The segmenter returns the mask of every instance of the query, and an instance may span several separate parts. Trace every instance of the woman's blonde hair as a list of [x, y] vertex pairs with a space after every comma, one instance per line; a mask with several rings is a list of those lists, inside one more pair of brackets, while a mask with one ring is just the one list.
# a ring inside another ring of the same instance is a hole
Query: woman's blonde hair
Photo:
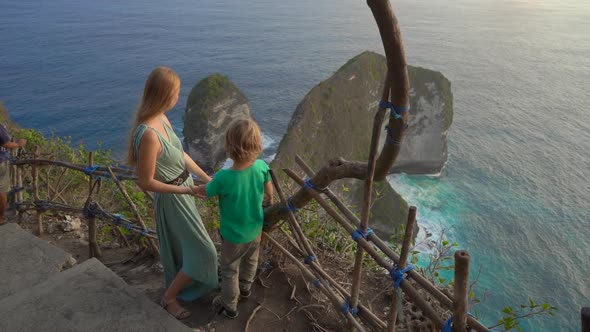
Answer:
[[259, 156], [262, 151], [261, 132], [255, 121], [248, 119], [235, 121], [226, 132], [225, 147], [227, 155], [236, 162], [245, 162], [254, 161]]
[[137, 159], [134, 147], [134, 138], [137, 127], [149, 119], [171, 108], [180, 87], [180, 78], [174, 70], [166, 67], [157, 67], [151, 72], [146, 81], [142, 98], [139, 106], [136, 112], [129, 138], [127, 161], [130, 165], [135, 166]]

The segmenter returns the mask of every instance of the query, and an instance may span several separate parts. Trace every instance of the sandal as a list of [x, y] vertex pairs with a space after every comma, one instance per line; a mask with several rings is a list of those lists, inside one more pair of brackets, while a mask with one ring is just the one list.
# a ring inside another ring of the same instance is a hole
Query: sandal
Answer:
[[[166, 302], [164, 297], [161, 298], [160, 304], [162, 307], [164, 309], [170, 314], [174, 317], [179, 320], [183, 320], [188, 318], [191, 316], [191, 312], [184, 308], [179, 304], [177, 300], [174, 300], [167, 303]], [[168, 309], [170, 305], [176, 303], [180, 309], [174, 312], [173, 312]]]

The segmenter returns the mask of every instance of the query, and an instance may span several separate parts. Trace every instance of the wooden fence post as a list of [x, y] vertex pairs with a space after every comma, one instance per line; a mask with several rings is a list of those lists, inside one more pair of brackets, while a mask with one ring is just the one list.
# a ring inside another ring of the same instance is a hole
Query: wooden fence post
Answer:
[[[16, 165], [18, 166], [15, 166], [16, 170], [16, 187], [20, 189], [19, 190], [16, 194], [15, 201], [19, 203], [23, 201], [23, 176], [24, 166], [20, 165]], [[18, 211], [18, 220], [20, 223], [23, 219], [23, 217], [24, 211], [22, 212]]]
[[[416, 206], [410, 206], [409, 210], [405, 232], [398, 267], [402, 271], [407, 265], [407, 261], [409, 254], [410, 247], [413, 237], [413, 231], [415, 223], [416, 213]], [[398, 313], [398, 300], [401, 302], [403, 298], [401, 291], [394, 287], [394, 293], [392, 299], [390, 315], [388, 323], [388, 330], [392, 332], [396, 331], [396, 324]]]
[[[11, 161], [7, 161], [10, 179], [10, 189], [11, 191], [15, 189], [17, 189], [17, 169], [16, 165], [12, 165]], [[12, 202], [15, 210], [15, 215], [18, 211], [17, 207], [16, 202], [17, 204], [17, 199], [18, 191], [13, 191], [12, 195], [9, 194], [7, 198], [8, 199], [12, 198]], [[15, 149], [10, 149], [10, 154], [12, 158], [16, 158], [16, 153]]]
[[[408, 297], [415, 303], [417, 307], [421, 309], [425, 315], [437, 325], [443, 326], [444, 322], [427, 301], [422, 298], [410, 283], [402, 283], [401, 287]], [[310, 189], [309, 193], [335, 221], [342, 225], [348, 233], [352, 235], [356, 230], [352, 224], [350, 223], [322, 198], [320, 194]], [[392, 267], [390, 263], [378, 253], [370, 242], [363, 237], [359, 237], [358, 242], [364, 249], [377, 263], [388, 271], [390, 271]], [[306, 182], [290, 169], [284, 169], [288, 176], [290, 177], [302, 187]]]
[[[93, 213], [87, 213], [86, 217], [88, 222], [89, 252], [89, 257], [92, 258], [92, 257], [101, 258], [102, 254], [98, 245], [96, 236], [97, 234], [96, 218]], [[89, 178], [89, 190], [88, 197], [85, 208], [88, 210], [90, 205], [92, 201], [93, 187], [93, 178], [92, 173], [88, 174]], [[89, 152], [89, 167], [93, 167], [94, 163], [94, 159], [93, 152]]]
[[[443, 306], [449, 309], [453, 309], [453, 302], [447, 295], [442, 292], [423, 276], [415, 270], [412, 270], [408, 272], [409, 277], [421, 286], [437, 299]], [[346, 217], [353, 225], [359, 227], [360, 221], [336, 195], [327, 187], [324, 192], [324, 193]], [[399, 258], [388, 245], [375, 234], [370, 234], [368, 237], [378, 248], [392, 260], [395, 262], [399, 262]], [[469, 316], [468, 315], [467, 320], [471, 328], [479, 332], [486, 332], [489, 330], [486, 327], [473, 317]], [[296, 163], [305, 171], [307, 175], [311, 177], [315, 176], [315, 172], [310, 168], [300, 156], [296, 156]]]
[[468, 287], [469, 289], [469, 274], [470, 256], [468, 252], [463, 250], [455, 252], [454, 256], [455, 258], [455, 277], [453, 311], [453, 332], [465, 332], [466, 330]]
[[[34, 197], [36, 208], [37, 231], [37, 235], [39, 236], [43, 235], [43, 216], [42, 211], [38, 205], [40, 200], [39, 191], [39, 165], [35, 164], [33, 166], [33, 179], [34, 193]], [[35, 152], [34, 158], [38, 158], [37, 157], [39, 153], [39, 148], [37, 145]]]

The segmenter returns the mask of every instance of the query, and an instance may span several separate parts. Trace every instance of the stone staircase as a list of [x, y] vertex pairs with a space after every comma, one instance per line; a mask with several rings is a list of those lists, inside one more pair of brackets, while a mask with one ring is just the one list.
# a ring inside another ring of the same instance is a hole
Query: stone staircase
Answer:
[[90, 259], [80, 264], [69, 254], [22, 229], [16, 224], [7, 224], [0, 227], [0, 331], [191, 331], [191, 329], [175, 319], [159, 306], [151, 301], [140, 291], [126, 284], [122, 279], [96, 259]]

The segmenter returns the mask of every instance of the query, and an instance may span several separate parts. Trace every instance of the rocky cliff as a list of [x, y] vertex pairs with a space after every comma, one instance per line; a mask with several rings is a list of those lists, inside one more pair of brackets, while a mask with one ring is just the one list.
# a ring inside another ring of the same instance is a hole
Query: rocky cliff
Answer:
[[[287, 133], [282, 140], [272, 166], [275, 170], [286, 167], [295, 168], [294, 155], [300, 155], [316, 170], [326, 164], [329, 159], [340, 157], [351, 160], [367, 161], [373, 118], [378, 104], [386, 71], [386, 58], [373, 52], [364, 52], [349, 61], [332, 76], [312, 89], [297, 107], [289, 125]], [[396, 171], [412, 173], [435, 173], [440, 171], [447, 158], [447, 132], [452, 120], [452, 98], [449, 82], [440, 73], [416, 67], [409, 67], [411, 90], [411, 118], [402, 151], [394, 167]], [[408, 207], [406, 202], [384, 181], [376, 186], [377, 199], [371, 211], [371, 224], [381, 237], [389, 237], [399, 223], [405, 223]], [[345, 197], [354, 208], [359, 212], [362, 193], [362, 181], [354, 180], [345, 180], [331, 186]]]
[[213, 74], [202, 80], [193, 87], [188, 98], [184, 118], [184, 127], [183, 131], [186, 151], [206, 172], [211, 173], [220, 167], [226, 159], [224, 144], [224, 136], [227, 129], [233, 121], [250, 117], [250, 110], [247, 99], [244, 95], [225, 75]]

